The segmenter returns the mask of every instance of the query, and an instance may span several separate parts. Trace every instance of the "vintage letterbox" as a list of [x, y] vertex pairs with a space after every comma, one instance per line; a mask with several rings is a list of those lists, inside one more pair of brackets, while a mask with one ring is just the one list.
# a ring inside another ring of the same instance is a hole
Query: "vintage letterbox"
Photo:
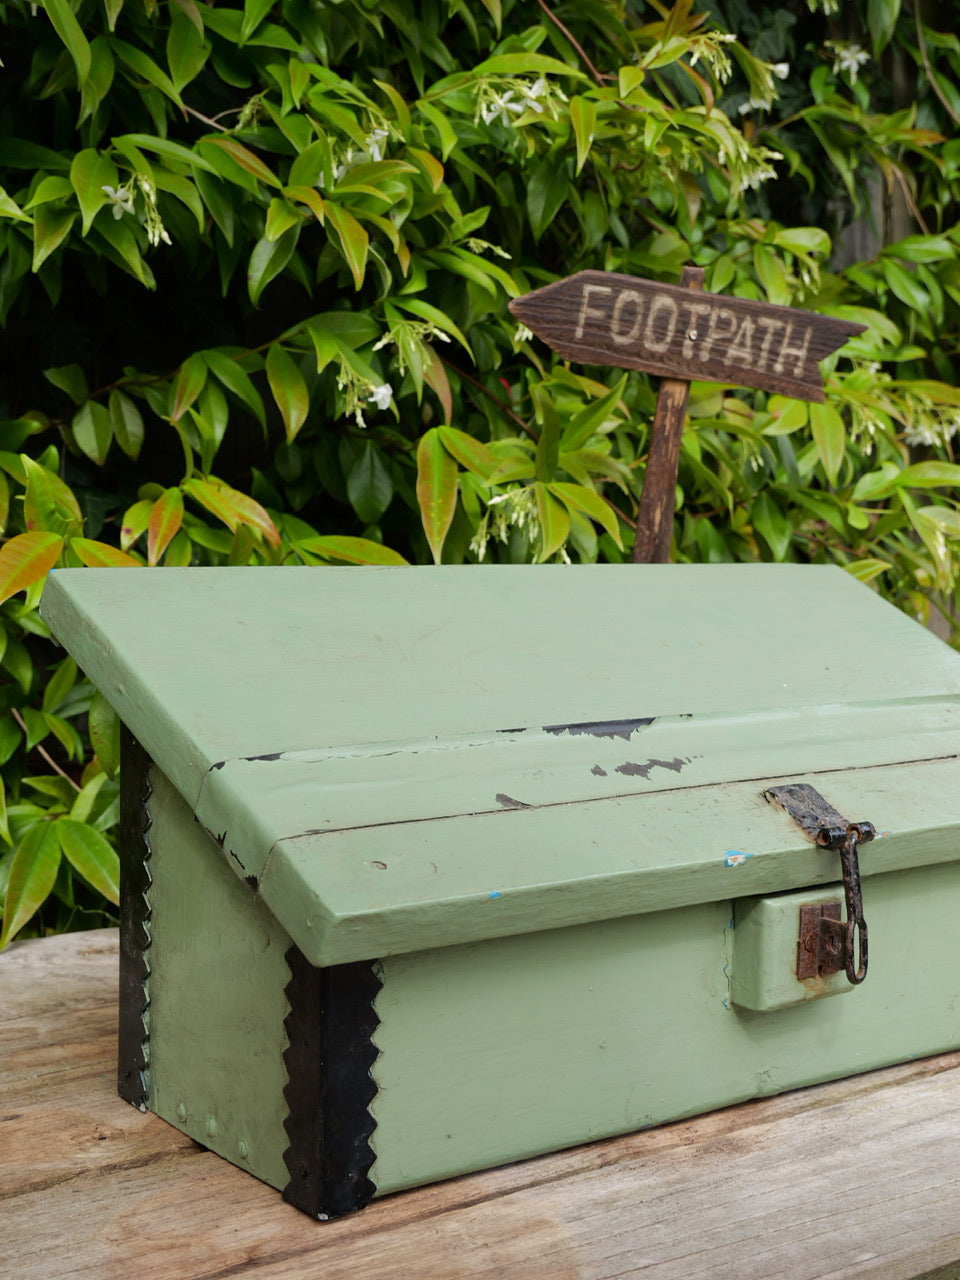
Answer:
[[59, 570], [45, 588], [43, 616], [124, 720], [120, 1091], [323, 1219], [358, 1208], [377, 1195], [960, 1045], [960, 656], [836, 567], [662, 566]]

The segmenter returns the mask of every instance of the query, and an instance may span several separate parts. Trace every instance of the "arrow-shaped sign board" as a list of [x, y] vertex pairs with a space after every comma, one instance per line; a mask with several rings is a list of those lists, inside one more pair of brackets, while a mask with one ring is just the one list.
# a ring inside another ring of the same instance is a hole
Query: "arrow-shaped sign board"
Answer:
[[683, 380], [706, 380], [766, 390], [805, 400], [824, 401], [819, 362], [863, 330], [865, 326], [793, 308], [673, 286], [616, 273], [584, 271], [511, 301], [510, 309], [514, 316], [565, 358], [588, 364], [612, 365]]
[[825, 398], [818, 363], [866, 327], [795, 308], [702, 292], [703, 270], [687, 267], [678, 287], [615, 273], [584, 271], [511, 301], [511, 313], [563, 357], [580, 362], [636, 369], [663, 377], [652, 428], [632, 559], [636, 562], [665, 562], [669, 556], [681, 436], [691, 380], [704, 380], [767, 390], [796, 398], [823, 402]]

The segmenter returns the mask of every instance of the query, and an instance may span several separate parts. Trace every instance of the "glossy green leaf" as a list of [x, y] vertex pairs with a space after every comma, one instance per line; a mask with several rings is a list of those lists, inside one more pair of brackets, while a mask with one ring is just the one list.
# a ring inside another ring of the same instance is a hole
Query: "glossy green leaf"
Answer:
[[100, 219], [94, 231], [94, 237], [101, 236], [108, 246], [115, 251], [114, 260], [132, 274], [139, 282], [151, 289], [155, 282], [151, 271], [143, 259], [138, 241], [128, 219], [117, 220], [111, 217]]
[[[108, 19], [108, 27], [111, 32], [115, 30], [117, 19], [125, 4], [125, 0], [104, 0], [104, 5]], [[180, 0], [176, 0], [179, 4]]]
[[83, 123], [96, 112], [101, 103], [107, 96], [112, 85], [115, 72], [115, 63], [107, 38], [98, 35], [90, 44], [91, 60], [90, 71], [83, 85], [81, 99], [81, 109], [79, 123]]
[[565, 162], [556, 154], [548, 154], [533, 171], [527, 187], [527, 210], [534, 239], [539, 241], [568, 197], [570, 185]]
[[204, 44], [203, 33], [187, 13], [172, 9], [170, 26], [166, 46], [166, 56], [172, 82], [178, 92], [197, 77], [208, 59], [211, 50]]
[[144, 425], [141, 413], [135, 402], [119, 389], [114, 388], [110, 393], [108, 404], [108, 411], [114, 436], [121, 450], [130, 458], [136, 460], [140, 453], [144, 438]]
[[45, 369], [43, 376], [47, 381], [70, 396], [76, 405], [83, 403], [89, 396], [88, 382], [85, 373], [78, 363], [56, 368]]
[[576, 174], [579, 175], [587, 158], [594, 139], [597, 121], [597, 103], [584, 97], [574, 96], [570, 101], [569, 106], [570, 118], [574, 133], [577, 153]]
[[593, 490], [584, 486], [565, 482], [554, 482], [548, 486], [549, 492], [562, 501], [568, 510], [580, 512], [599, 524], [609, 533], [618, 547], [623, 546], [618, 519], [611, 507]]
[[240, 34], [240, 44], [245, 43], [253, 34], [273, 6], [274, 0], [244, 0], [243, 9], [243, 16]]
[[32, 271], [37, 272], [50, 255], [56, 250], [65, 239], [77, 217], [77, 212], [58, 205], [44, 205], [37, 209], [34, 218], [34, 238]]
[[298, 548], [312, 555], [320, 556], [325, 559], [355, 564], [392, 565], [404, 565], [409, 563], [403, 556], [389, 548], [368, 539], [338, 535], [330, 535], [303, 539], [296, 544]]
[[60, 535], [69, 535], [82, 532], [83, 516], [78, 500], [72, 491], [59, 476], [24, 453], [21, 457], [26, 481], [26, 492], [24, 496], [24, 520], [29, 531], [45, 531]]
[[92, 699], [88, 715], [88, 730], [92, 746], [100, 763], [108, 777], [112, 778], [117, 775], [120, 765], [120, 719], [104, 696], [98, 690]]
[[457, 463], [444, 446], [439, 430], [434, 428], [424, 433], [420, 440], [417, 451], [417, 474], [416, 491], [422, 524], [435, 564], [441, 563], [443, 546], [455, 513], [457, 497]]
[[282, 233], [277, 239], [271, 240], [264, 237], [256, 243], [251, 254], [247, 272], [248, 290], [251, 301], [256, 305], [263, 291], [269, 283], [281, 273], [287, 265], [296, 247], [302, 224], [298, 221]]
[[17, 846], [12, 859], [4, 902], [3, 925], [0, 935], [0, 951], [4, 948], [32, 917], [52, 891], [61, 857], [59, 840], [53, 822], [40, 821], [29, 828]]
[[489, 447], [463, 431], [448, 425], [443, 425], [437, 428], [440, 440], [445, 448], [461, 466], [486, 480], [495, 472], [500, 462]]
[[960, 465], [936, 460], [929, 460], [911, 465], [901, 471], [895, 483], [898, 488], [931, 488], [960, 486]]
[[834, 485], [838, 482], [839, 474], [844, 458], [846, 442], [846, 432], [842, 417], [830, 401], [823, 403], [812, 403], [809, 407], [809, 417], [811, 430], [821, 462], [829, 482]]
[[769, 492], [765, 491], [760, 493], [754, 501], [751, 511], [751, 520], [754, 528], [766, 542], [774, 561], [784, 561], [791, 546], [793, 535], [793, 527], [776, 501]]
[[70, 547], [85, 566], [98, 568], [113, 567], [140, 567], [140, 562], [114, 546], [95, 540], [77, 537], [70, 539]]
[[359, 291], [364, 281], [369, 243], [369, 236], [362, 226], [348, 209], [327, 199], [324, 206], [326, 218], [335, 231], [341, 251], [354, 279], [355, 288]]
[[106, 460], [113, 437], [113, 428], [109, 413], [105, 407], [97, 402], [89, 400], [73, 415], [71, 427], [74, 440], [81, 452], [98, 465], [102, 465]]
[[152, 58], [135, 46], [114, 37], [111, 42], [111, 47], [116, 57], [149, 84], [153, 86], [172, 101], [182, 110], [183, 106], [178, 92], [171, 80]]
[[367, 439], [362, 442], [346, 476], [346, 490], [348, 499], [362, 522], [367, 525], [377, 522], [386, 510], [392, 500], [394, 492], [393, 479], [380, 451], [373, 441]]
[[42, 5], [59, 37], [68, 50], [75, 65], [78, 85], [82, 88], [90, 72], [91, 60], [90, 46], [75, 16], [69, 0], [39, 0]]
[[901, 9], [901, 0], [867, 0], [867, 29], [872, 36], [874, 58], [878, 58], [892, 38]]
[[208, 375], [208, 366], [202, 354], [193, 353], [181, 366], [171, 390], [170, 418], [173, 422], [177, 422], [198, 397], [203, 389]]
[[53, 825], [62, 853], [83, 878], [115, 905], [119, 905], [119, 860], [115, 851], [100, 833], [85, 823], [66, 817], [59, 817]]
[[541, 533], [541, 546], [536, 560], [540, 563], [544, 562], [561, 549], [566, 542], [570, 529], [570, 517], [565, 505], [554, 496], [547, 485], [538, 480], [534, 485], [538, 517]]
[[275, 197], [271, 200], [267, 213], [264, 232], [264, 239], [275, 242], [286, 230], [302, 221], [302, 215], [286, 200]]
[[293, 440], [306, 420], [310, 404], [307, 386], [297, 364], [278, 342], [269, 347], [266, 359], [266, 374], [275, 401], [283, 419], [287, 441]]
[[449, 316], [439, 308], [421, 299], [397, 296], [392, 299], [392, 305], [410, 313], [433, 325], [442, 333], [447, 333], [456, 339], [473, 361], [473, 352], [466, 338], [460, 329]]
[[262, 399], [248, 376], [236, 361], [225, 353], [214, 349], [202, 351], [203, 358], [210, 369], [223, 385], [236, 396], [254, 413], [261, 425], [265, 425], [265, 412]]

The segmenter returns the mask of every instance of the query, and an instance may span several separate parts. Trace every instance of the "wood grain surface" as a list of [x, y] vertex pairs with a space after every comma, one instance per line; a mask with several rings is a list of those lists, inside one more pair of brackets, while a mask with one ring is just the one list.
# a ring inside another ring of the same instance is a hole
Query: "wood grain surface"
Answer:
[[[636, 536], [631, 558], [633, 563], [664, 563], [668, 561], [672, 538], [681, 441], [689, 397], [690, 383], [684, 379], [665, 378], [661, 381], [651, 433], [636, 529]], [[701, 292], [705, 274], [701, 268], [685, 267], [679, 285], [683, 289]]]
[[865, 326], [796, 308], [711, 293], [691, 294], [689, 289], [611, 272], [583, 271], [510, 301], [510, 312], [564, 358], [585, 363], [636, 369], [670, 378], [702, 380], [763, 389], [813, 401], [825, 400], [819, 364]]
[[960, 1054], [948, 1054], [387, 1198], [354, 1216], [329, 1224], [315, 1223], [286, 1204], [271, 1190], [115, 1096], [116, 932], [107, 930], [19, 944], [0, 957], [0, 1234], [6, 1280], [224, 1280], [239, 1275], [261, 1280], [491, 1280], [514, 1277], [530, 1280], [793, 1280], [957, 1280], [960, 1269]]

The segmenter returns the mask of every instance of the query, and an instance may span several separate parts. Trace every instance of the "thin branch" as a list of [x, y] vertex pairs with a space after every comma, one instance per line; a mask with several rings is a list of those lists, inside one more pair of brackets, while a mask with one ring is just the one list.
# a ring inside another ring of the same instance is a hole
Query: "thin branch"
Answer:
[[894, 163], [893, 168], [893, 174], [901, 189], [902, 194], [914, 218], [925, 235], [931, 235], [930, 230], [911, 191], [905, 175], [898, 164]]
[[[38, 753], [55, 772], [69, 783], [71, 787], [79, 793], [82, 789], [55, 761], [42, 745], [37, 744], [35, 749]], [[11, 711], [12, 716], [23, 731], [29, 738], [29, 730], [19, 710], [14, 707]]]
[[928, 80], [936, 95], [954, 123], [960, 124], [960, 117], [951, 106], [942, 91], [934, 75], [928, 52], [921, 21], [921, 7], [919, 3], [915, 3], [914, 8], [916, 30], [920, 54]]
[[441, 363], [448, 368], [458, 376], [473, 386], [488, 398], [509, 419], [534, 441], [538, 439], [537, 435], [522, 418], [518, 415], [504, 402], [496, 396], [480, 381], [444, 357], [440, 356]]
[[208, 117], [185, 103], [183, 103], [183, 109], [189, 114], [207, 124], [213, 128], [223, 132], [230, 132], [227, 128], [218, 123], [217, 120]]
[[579, 55], [588, 69], [592, 77], [599, 86], [603, 87], [605, 79], [590, 59], [583, 48], [568, 29], [550, 9], [544, 0], [537, 0], [538, 6], [569, 42]]

